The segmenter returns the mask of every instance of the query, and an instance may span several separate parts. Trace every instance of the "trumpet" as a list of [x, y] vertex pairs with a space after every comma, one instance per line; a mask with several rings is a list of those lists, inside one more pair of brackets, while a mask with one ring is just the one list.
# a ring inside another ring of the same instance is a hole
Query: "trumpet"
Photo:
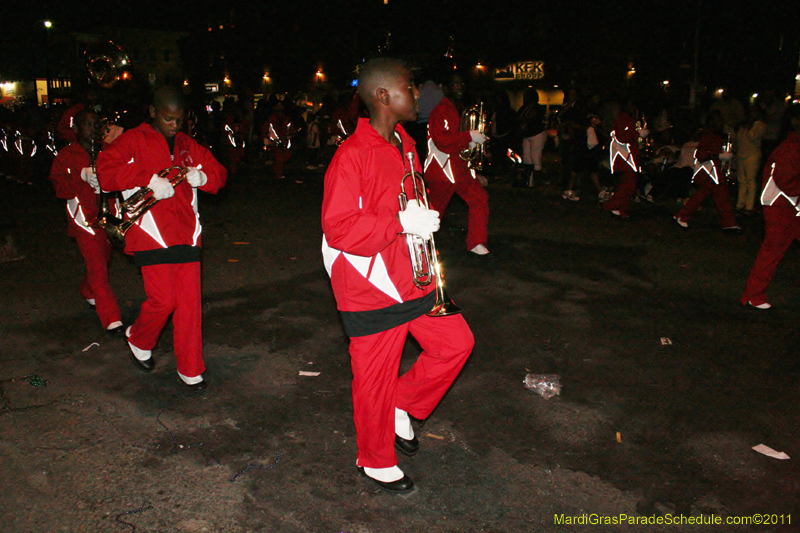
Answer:
[[[467, 131], [476, 130], [482, 134], [486, 135], [488, 125], [488, 121], [486, 115], [483, 110], [483, 101], [478, 104], [467, 109], [462, 113], [461, 126], [461, 131]], [[470, 169], [478, 171], [482, 170], [486, 157], [487, 139], [486, 143], [473, 145], [463, 150], [459, 154], [462, 160], [467, 161]]]
[[[124, 247], [126, 232], [159, 201], [153, 197], [153, 191], [146, 187], [140, 189], [126, 200], [120, 204], [121, 210], [129, 215], [125, 221], [111, 215], [104, 219], [98, 218], [96, 224], [107, 232], [110, 241], [117, 246]], [[170, 181], [173, 188], [184, 181], [190, 169], [174, 166], [165, 169], [158, 173], [159, 177], [165, 178], [175, 171], [179, 171]]]
[[[461, 313], [461, 310], [446, 293], [442, 270], [438, 257], [433, 236], [426, 240], [421, 236], [412, 234], [406, 234], [413, 276], [413, 281], [416, 287], [422, 288], [436, 280], [436, 294], [434, 306], [426, 315], [434, 317], [446, 316]], [[423, 176], [414, 170], [414, 153], [409, 151], [406, 155], [409, 162], [409, 171], [402, 177], [400, 186], [401, 192], [398, 198], [401, 211], [408, 207], [409, 198], [406, 189], [406, 181], [411, 179], [411, 191], [414, 197], [410, 201], [415, 201], [422, 207], [428, 209], [429, 205]]]

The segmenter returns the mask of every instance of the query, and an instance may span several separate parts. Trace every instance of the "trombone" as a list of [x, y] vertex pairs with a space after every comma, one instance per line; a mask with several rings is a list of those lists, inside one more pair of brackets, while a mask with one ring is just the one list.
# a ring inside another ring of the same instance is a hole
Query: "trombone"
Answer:
[[[438, 257], [433, 236], [432, 234], [427, 241], [422, 236], [411, 234], [406, 235], [413, 276], [413, 281], [416, 287], [422, 288], [436, 280], [436, 294], [434, 307], [426, 315], [434, 317], [446, 316], [461, 313], [461, 309], [456, 305], [446, 292], [441, 266]], [[401, 210], [406, 210], [409, 200], [405, 185], [407, 180], [411, 179], [411, 191], [413, 195], [412, 201], [416, 201], [420, 206], [429, 209], [429, 205], [423, 176], [414, 170], [414, 152], [407, 152], [406, 156], [410, 165], [409, 170], [402, 178], [400, 186], [401, 192], [398, 197]]]

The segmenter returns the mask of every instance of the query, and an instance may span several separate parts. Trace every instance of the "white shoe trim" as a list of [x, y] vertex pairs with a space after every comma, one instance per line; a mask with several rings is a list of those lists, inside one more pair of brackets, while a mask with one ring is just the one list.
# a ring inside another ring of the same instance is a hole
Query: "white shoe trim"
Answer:
[[[130, 349], [136, 359], [141, 361], [145, 361], [149, 360], [152, 356], [152, 350], [143, 350], [135, 346], [128, 340], [127, 342]], [[130, 336], [131, 325], [126, 330], [125, 334], [127, 338], [131, 337]]]
[[122, 326], [124, 324], [120, 321], [116, 321], [111, 323], [107, 326], [107, 330], [112, 330]]
[[469, 251], [478, 255], [486, 255], [490, 253], [486, 246], [482, 244], [479, 244]]
[[748, 304], [752, 307], [757, 308], [755, 309], [765, 310], [769, 309], [773, 306], [772, 305], [766, 302], [758, 305], [755, 305], [748, 301]]
[[369, 477], [385, 483], [389, 483], [400, 480], [404, 477], [404, 473], [396, 464], [395, 466], [386, 468], [374, 468], [364, 467], [364, 473]]
[[94, 299], [86, 298], [85, 300], [89, 305], [94, 306], [96, 305], [96, 300]]
[[202, 374], [194, 377], [189, 377], [182, 375], [179, 371], [178, 374], [182, 381], [188, 385], [194, 385], [204, 381], [203, 378]]
[[414, 437], [414, 433], [408, 413], [396, 407], [395, 412], [395, 434], [406, 440], [412, 440]]

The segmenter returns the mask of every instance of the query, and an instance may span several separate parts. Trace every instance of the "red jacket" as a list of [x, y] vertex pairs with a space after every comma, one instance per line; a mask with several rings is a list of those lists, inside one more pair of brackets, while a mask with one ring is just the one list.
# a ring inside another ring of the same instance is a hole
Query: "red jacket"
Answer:
[[[800, 135], [792, 131], [787, 137], [770, 155], [764, 167], [762, 201], [763, 205], [790, 206], [794, 205], [785, 196], [796, 197], [800, 196]], [[771, 181], [779, 190], [777, 195], [774, 190], [770, 191]]]
[[81, 178], [81, 169], [91, 166], [91, 157], [79, 143], [73, 143], [60, 150], [52, 165], [49, 178], [53, 185], [57, 197], [67, 200], [68, 230], [69, 235], [75, 237], [81, 232], [95, 234], [97, 230], [86, 225], [96, 219], [98, 211], [97, 196], [91, 186]]
[[[641, 168], [641, 157], [638, 142], [639, 134], [636, 128], [636, 122], [628, 114], [621, 112], [613, 123], [610, 135], [620, 143], [626, 146], [629, 156], [623, 153], [615, 154], [615, 147], [613, 140], [610, 146], [611, 154], [611, 173], [624, 172], [638, 172]], [[631, 158], [635, 168], [626, 159]]]
[[[711, 130], [705, 130], [699, 141], [695, 156], [697, 162], [701, 164], [710, 161], [713, 165], [718, 175], [721, 179], [724, 175], [719, 155], [723, 150], [723, 145], [722, 138]], [[698, 169], [701, 169], [711, 176], [708, 170], [698, 165]]]
[[[338, 148], [325, 176], [323, 206], [322, 204], [323, 259], [331, 280], [333, 290], [339, 311], [365, 311], [381, 309], [400, 303], [420, 298], [434, 290], [434, 283], [420, 290], [413, 283], [407, 240], [397, 216], [400, 209], [398, 201], [402, 178], [409, 168], [408, 160], [398, 149], [381, 137], [369, 123], [368, 119], [360, 118], [355, 132]], [[403, 153], [413, 152], [415, 169], [421, 171], [413, 140], [399, 125], [396, 129], [402, 140]]]
[[[124, 133], [99, 154], [97, 161], [98, 178], [103, 191], [123, 191], [123, 198], [127, 199], [140, 188], [147, 187], [153, 175], [172, 166], [187, 167], [192, 166], [197, 167], [207, 175], [208, 181], [200, 190], [214, 194], [226, 183], [227, 171], [207, 150], [181, 131], [175, 135], [174, 154], [170, 154], [166, 138], [146, 123]], [[175, 187], [175, 196], [156, 203], [127, 234], [125, 251], [129, 253], [181, 245], [200, 246], [201, 227], [199, 217], [196, 190], [184, 181]]]
[[472, 139], [469, 131], [461, 131], [461, 116], [453, 102], [444, 97], [431, 112], [428, 124], [428, 154], [425, 164], [425, 172], [432, 171], [442, 172], [454, 184], [456, 180], [473, 179], [474, 175], [470, 170], [467, 162], [459, 157], [460, 152], [468, 148]]

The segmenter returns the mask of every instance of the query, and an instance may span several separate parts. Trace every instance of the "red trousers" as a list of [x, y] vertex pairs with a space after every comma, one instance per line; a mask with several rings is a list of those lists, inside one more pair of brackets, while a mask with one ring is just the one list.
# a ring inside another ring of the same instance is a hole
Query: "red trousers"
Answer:
[[691, 215], [695, 213], [702, 203], [708, 196], [712, 196], [718, 213], [720, 217], [721, 227], [726, 228], [736, 226], [736, 222], [730, 200], [727, 184], [723, 182], [717, 185], [705, 172], [701, 172], [695, 178], [694, 182], [696, 190], [690, 200], [678, 212], [675, 216], [683, 220], [688, 220]]
[[201, 265], [199, 262], [176, 264], [161, 264], [141, 267], [147, 299], [142, 305], [139, 316], [131, 328], [129, 341], [135, 346], [144, 350], [153, 350], [167, 321], [172, 314], [173, 328], [173, 342], [178, 372], [187, 377], [199, 376], [205, 369], [202, 353]]
[[[419, 420], [427, 418], [456, 378], [474, 347], [474, 337], [462, 314], [443, 317], [429, 317], [424, 315], [408, 323], [380, 333], [350, 339], [351, 366], [353, 375], [352, 391], [358, 451], [357, 464], [362, 467], [385, 468], [398, 465], [394, 447], [395, 435], [395, 408], [400, 408]], [[424, 349], [409, 371], [398, 378], [402, 352], [409, 332]]]
[[789, 247], [795, 239], [800, 239], [800, 219], [795, 208], [790, 206], [764, 206], [763, 210], [765, 226], [765, 236], [747, 280], [745, 291], [739, 300], [744, 306], [749, 302], [753, 305], [760, 305], [768, 302], [766, 292], [779, 264]]
[[276, 146], [273, 149], [273, 168], [274, 176], [277, 180], [284, 176], [284, 165], [291, 157], [291, 151], [286, 148]]
[[618, 183], [616, 187], [614, 195], [609, 200], [602, 204], [603, 209], [610, 211], [619, 211], [621, 215], [626, 215], [630, 200], [636, 192], [637, 180], [638, 174], [631, 171], [614, 173], [618, 178]]
[[121, 320], [121, 313], [116, 299], [109, 282], [108, 269], [112, 253], [112, 248], [104, 231], [95, 229], [95, 235], [81, 230], [75, 237], [80, 252], [83, 258], [86, 269], [86, 273], [80, 289], [81, 295], [87, 299], [94, 299], [96, 312], [103, 327], [107, 328], [109, 324]]
[[436, 210], [443, 216], [454, 193], [461, 197], [468, 204], [468, 230], [466, 242], [467, 249], [470, 250], [480, 244], [487, 244], [488, 238], [488, 223], [489, 215], [488, 194], [478, 181], [470, 176], [461, 178], [457, 176], [455, 185], [437, 168], [431, 165], [425, 175], [425, 181], [429, 190], [428, 197], [431, 208]]

